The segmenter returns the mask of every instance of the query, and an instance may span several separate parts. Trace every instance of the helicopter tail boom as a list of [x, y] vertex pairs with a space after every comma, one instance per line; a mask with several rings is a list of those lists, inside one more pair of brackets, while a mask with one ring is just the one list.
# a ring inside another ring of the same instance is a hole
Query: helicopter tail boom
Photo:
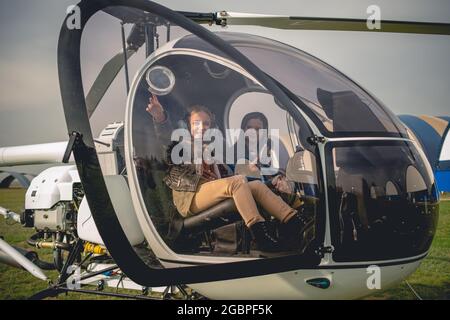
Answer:
[[[9, 147], [0, 148], [0, 166], [32, 165], [37, 164], [58, 163], [62, 163], [63, 158], [68, 142], [56, 142], [52, 143], [49, 143]], [[69, 161], [72, 162], [73, 158]]]

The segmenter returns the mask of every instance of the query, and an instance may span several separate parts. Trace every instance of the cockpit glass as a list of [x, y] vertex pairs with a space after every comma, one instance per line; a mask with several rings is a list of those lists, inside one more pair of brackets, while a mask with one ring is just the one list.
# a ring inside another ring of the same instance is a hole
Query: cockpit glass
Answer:
[[[257, 215], [261, 221], [267, 221], [272, 236], [281, 239], [276, 254], [298, 254], [306, 251], [315, 239], [315, 218], [318, 213], [320, 193], [316, 167], [318, 162], [314, 147], [303, 145], [299, 136], [308, 137], [312, 134], [304, 122], [298, 121], [274, 99], [273, 95], [255, 81], [238, 66], [220, 56], [210, 54], [179, 49], [157, 56], [149, 62], [141, 73], [134, 95], [131, 123], [133, 158], [142, 198], [149, 216], [159, 235], [171, 249], [178, 253], [202, 255], [220, 255], [240, 257], [260, 257], [260, 247], [247, 225]], [[298, 211], [308, 217], [308, 224], [301, 231], [301, 236], [291, 241], [282, 220]], [[243, 180], [247, 191], [235, 191]], [[239, 192], [249, 192], [250, 197], [239, 197]]]
[[346, 77], [317, 59], [290, 47], [279, 44], [272, 49], [243, 45], [237, 48], [256, 62], [259, 67], [277, 80], [302, 99], [305, 104], [319, 119], [328, 132], [354, 132], [400, 133], [404, 126], [398, 126], [390, 116], [388, 111], [383, 107], [368, 94]]
[[411, 257], [424, 253], [429, 247], [436, 229], [439, 206], [437, 193], [433, 175], [423, 156], [412, 143], [400, 141], [385, 142], [346, 142], [336, 143], [329, 151], [331, 160], [328, 164], [330, 185], [335, 185], [330, 190], [330, 209], [332, 220], [332, 242], [334, 247], [333, 258], [337, 261], [365, 261]]

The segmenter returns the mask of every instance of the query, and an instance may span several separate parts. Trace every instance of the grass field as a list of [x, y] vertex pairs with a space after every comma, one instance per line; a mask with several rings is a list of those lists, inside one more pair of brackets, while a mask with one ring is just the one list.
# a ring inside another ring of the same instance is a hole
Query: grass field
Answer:
[[[428, 256], [422, 263], [418, 270], [408, 278], [409, 282], [423, 299], [450, 299], [450, 200], [447, 194], [441, 203], [440, 215], [437, 233]], [[0, 299], [25, 299], [38, 291], [46, 288], [47, 284], [33, 277], [27, 272], [0, 264]], [[3, 217], [0, 217], [0, 235], [9, 243], [20, 247], [29, 248], [25, 241], [34, 230], [21, 228], [20, 224], [8, 225]], [[17, 212], [23, 209], [25, 189], [1, 189], [0, 194], [0, 205]], [[365, 299], [417, 299], [404, 282], [397, 286], [370, 296]], [[106, 298], [89, 295], [72, 293], [68, 295], [60, 295], [58, 299], [104, 299]], [[45, 260], [51, 260], [51, 251], [39, 250], [39, 256]], [[53, 279], [57, 278], [57, 271], [46, 272]]]

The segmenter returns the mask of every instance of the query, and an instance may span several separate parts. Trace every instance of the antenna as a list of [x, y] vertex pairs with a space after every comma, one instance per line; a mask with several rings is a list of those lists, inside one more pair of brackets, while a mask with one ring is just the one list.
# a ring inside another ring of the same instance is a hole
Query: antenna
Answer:
[[153, 53], [155, 49], [154, 43], [155, 31], [155, 27], [154, 25], [150, 23], [146, 23], [144, 26], [145, 34], [145, 41], [146, 57], [147, 57]]
[[124, 22], [122, 20], [121, 25], [121, 29], [122, 43], [122, 47], [124, 59], [124, 69], [125, 73], [126, 89], [127, 95], [128, 95], [130, 88], [129, 78], [128, 63], [128, 58], [126, 41], [125, 36]]

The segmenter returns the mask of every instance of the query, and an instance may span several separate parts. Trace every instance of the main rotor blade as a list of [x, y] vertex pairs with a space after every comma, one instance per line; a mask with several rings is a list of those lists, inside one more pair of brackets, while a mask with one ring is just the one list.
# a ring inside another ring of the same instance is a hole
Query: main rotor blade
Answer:
[[[168, 22], [160, 17], [144, 11], [132, 8], [120, 6], [115, 7], [106, 7], [103, 11], [120, 20], [124, 23], [151, 23], [157, 25], [166, 25]], [[177, 11], [181, 14], [197, 23], [214, 23], [216, 13], [186, 12], [188, 11]]]
[[259, 26], [282, 29], [307, 30], [323, 30], [346, 31], [386, 32], [397, 33], [432, 34], [443, 35], [450, 35], [450, 23], [417, 22], [385, 20], [380, 20], [380, 29], [369, 29], [367, 22], [369, 20], [361, 19], [327, 18], [278, 16], [272, 15], [251, 14], [221, 11], [216, 14], [217, 24], [228, 25], [250, 25]]
[[104, 9], [103, 10], [103, 11], [120, 20], [124, 23], [135, 23], [144, 22], [149, 18], [153, 17], [155, 15], [152, 15], [144, 11], [133, 8], [121, 6], [118, 6], [114, 7], [108, 7]]
[[[125, 61], [124, 53], [120, 52], [105, 64], [101, 71], [94, 82], [89, 92], [86, 97], [86, 105], [89, 117], [93, 114], [99, 103], [114, 80], [124, 65]], [[128, 48], [127, 51], [127, 60], [138, 51], [137, 50]]]

